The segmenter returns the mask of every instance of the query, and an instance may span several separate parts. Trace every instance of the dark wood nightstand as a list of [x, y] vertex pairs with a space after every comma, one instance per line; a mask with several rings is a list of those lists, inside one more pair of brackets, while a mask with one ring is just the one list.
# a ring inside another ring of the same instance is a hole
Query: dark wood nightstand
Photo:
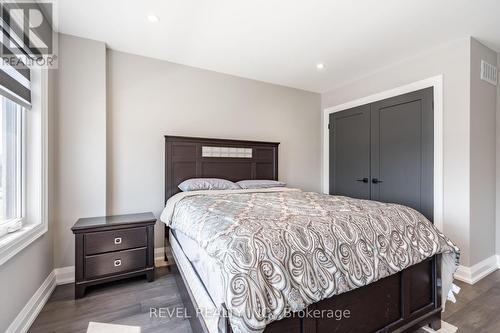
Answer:
[[134, 214], [87, 218], [80, 218], [71, 229], [75, 235], [75, 298], [80, 298], [84, 296], [86, 287], [93, 285], [144, 274], [150, 282], [154, 280], [154, 226], [157, 218], [151, 213]]

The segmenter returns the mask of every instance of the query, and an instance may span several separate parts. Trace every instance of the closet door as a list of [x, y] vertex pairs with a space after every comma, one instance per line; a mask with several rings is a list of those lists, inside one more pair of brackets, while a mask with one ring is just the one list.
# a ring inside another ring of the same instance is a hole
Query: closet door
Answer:
[[433, 89], [427, 89], [399, 96], [371, 104], [371, 200], [403, 204], [419, 211], [432, 220], [433, 212]]
[[370, 199], [370, 106], [366, 105], [335, 113], [330, 114], [329, 153], [330, 158], [329, 169], [329, 188], [330, 194], [350, 196], [350, 197], [368, 199]]

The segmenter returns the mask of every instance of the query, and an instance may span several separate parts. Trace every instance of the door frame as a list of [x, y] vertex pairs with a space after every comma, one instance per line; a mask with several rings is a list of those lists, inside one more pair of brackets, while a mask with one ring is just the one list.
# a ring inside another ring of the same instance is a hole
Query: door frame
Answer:
[[433, 172], [434, 178], [434, 202], [433, 206], [434, 210], [434, 224], [441, 232], [443, 228], [443, 195], [444, 191], [443, 186], [443, 75], [438, 75], [429, 78], [370, 95], [344, 103], [323, 109], [322, 125], [321, 126], [323, 138], [322, 162], [322, 189], [325, 194], [329, 194], [329, 132], [328, 127], [330, 114], [363, 105], [427, 88], [433, 87], [434, 116], [434, 168]]

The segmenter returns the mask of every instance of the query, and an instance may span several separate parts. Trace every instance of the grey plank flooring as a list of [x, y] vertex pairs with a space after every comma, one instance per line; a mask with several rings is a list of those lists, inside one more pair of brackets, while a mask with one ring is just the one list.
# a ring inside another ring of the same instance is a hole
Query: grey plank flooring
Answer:
[[[73, 298], [73, 284], [58, 286], [28, 332], [31, 333], [85, 333], [90, 321], [137, 326], [141, 326], [141, 333], [191, 333], [188, 319], [171, 318], [167, 315], [161, 318], [150, 317], [150, 307], [159, 308], [179, 309], [183, 307], [175, 282], [174, 276], [164, 267], [157, 269], [155, 282], [149, 283], [140, 278], [126, 280], [89, 289], [85, 297], [76, 301]], [[458, 327], [460, 333], [500, 333], [500, 271], [496, 271], [472, 286], [455, 281], [462, 289], [455, 304], [448, 302], [443, 316], [444, 320]]]
[[191, 333], [189, 320], [175, 317], [171, 318], [165, 310], [162, 317], [150, 316], [150, 308], [178, 309], [182, 309], [183, 305], [177, 289], [174, 277], [164, 266], [156, 269], [156, 278], [154, 282], [149, 283], [143, 278], [135, 278], [89, 288], [85, 297], [78, 300], [73, 300], [74, 290], [73, 284], [58, 286], [31, 327], [28, 333], [85, 333], [90, 321], [105, 323], [137, 326], [141, 327], [141, 333]]
[[500, 332], [500, 271], [499, 270], [489, 275], [472, 286], [458, 281], [454, 282], [462, 288], [455, 304], [448, 302], [442, 319], [448, 322], [459, 328], [459, 333], [496, 333]]

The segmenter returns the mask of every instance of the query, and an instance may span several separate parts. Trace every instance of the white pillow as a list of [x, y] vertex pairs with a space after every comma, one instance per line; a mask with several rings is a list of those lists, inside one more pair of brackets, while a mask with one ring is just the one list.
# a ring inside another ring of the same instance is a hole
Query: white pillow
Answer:
[[286, 183], [281, 181], [269, 180], [245, 180], [235, 183], [238, 185], [243, 189], [251, 189], [264, 188], [281, 187], [285, 187]]
[[226, 190], [241, 189], [238, 185], [228, 180], [215, 178], [192, 178], [182, 182], [182, 183], [178, 185], [179, 189], [184, 192], [188, 191], [203, 190]]

